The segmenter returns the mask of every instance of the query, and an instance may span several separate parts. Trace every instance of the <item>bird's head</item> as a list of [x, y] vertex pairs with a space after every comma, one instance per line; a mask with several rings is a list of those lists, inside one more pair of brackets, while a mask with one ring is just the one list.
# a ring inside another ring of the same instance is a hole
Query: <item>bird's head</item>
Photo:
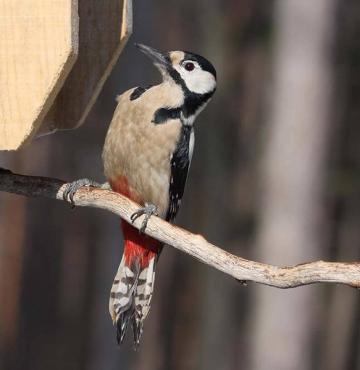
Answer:
[[172, 80], [176, 83], [181, 85], [183, 89], [187, 92], [199, 95], [210, 95], [216, 90], [216, 71], [213, 65], [208, 60], [203, 57], [193, 53], [184, 51], [174, 51], [163, 53], [148, 46], [141, 44], [135, 44], [139, 49], [149, 57], [151, 58], [155, 66], [158, 68], [162, 75], [164, 80]]

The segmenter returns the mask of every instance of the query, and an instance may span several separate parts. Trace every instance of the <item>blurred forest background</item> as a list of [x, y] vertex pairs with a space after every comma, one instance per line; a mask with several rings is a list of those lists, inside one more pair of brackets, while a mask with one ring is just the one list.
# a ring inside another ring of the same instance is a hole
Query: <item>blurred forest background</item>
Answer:
[[[316, 259], [347, 261], [360, 260], [360, 2], [356, 0], [210, 0], [156, 1], [136, 0], [134, 6], [134, 33], [85, 126], [75, 131], [62, 132], [36, 140], [28, 147], [16, 153], [0, 153], [0, 166], [22, 173], [72, 180], [85, 177], [103, 181], [101, 155], [104, 137], [114, 109], [116, 95], [131, 87], [152, 83], [160, 77], [149, 61], [133, 47], [133, 42], [141, 42], [162, 50], [190, 50], [209, 58], [218, 69], [218, 89], [213, 100], [197, 120], [195, 152], [182, 208], [177, 223], [237, 255], [273, 264], [295, 264]], [[131, 369], [136, 370], [227, 370], [240, 369], [255, 370], [360, 369], [360, 296], [357, 290], [335, 285], [317, 285], [288, 290], [278, 290], [249, 283], [247, 287], [169, 247], [164, 250], [158, 266], [155, 293], [139, 351], [134, 353], [130, 336], [120, 349], [116, 346], [115, 333], [108, 312], [109, 290], [122, 253], [122, 243], [118, 219], [111, 214], [90, 208], [73, 210], [65, 203], [0, 194], [0, 369], [63, 370]]]

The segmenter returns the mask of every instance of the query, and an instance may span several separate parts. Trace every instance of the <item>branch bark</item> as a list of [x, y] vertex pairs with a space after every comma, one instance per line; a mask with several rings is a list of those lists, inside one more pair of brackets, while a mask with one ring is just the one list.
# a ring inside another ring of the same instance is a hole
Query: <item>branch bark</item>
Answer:
[[[188, 231], [173, 225], [153, 215], [148, 223], [145, 233], [150, 236], [185, 253], [190, 255], [198, 260], [227, 274], [242, 282], [251, 281], [279, 288], [291, 288], [316, 283], [336, 283], [343, 284], [360, 289], [360, 262], [346, 263], [317, 261], [298, 265], [281, 267], [248, 260], [231, 254], [208, 242], [200, 235], [193, 234]], [[20, 175], [0, 168], [0, 191], [18, 194], [29, 197], [42, 197], [63, 200], [63, 192], [66, 183], [61, 180], [52, 178]], [[103, 209], [111, 212], [130, 222], [130, 217], [140, 206], [121, 195], [108, 190], [92, 188], [80, 188], [74, 196], [74, 202], [76, 206], [85, 206]], [[139, 230], [142, 219], [135, 220], [134, 226]]]

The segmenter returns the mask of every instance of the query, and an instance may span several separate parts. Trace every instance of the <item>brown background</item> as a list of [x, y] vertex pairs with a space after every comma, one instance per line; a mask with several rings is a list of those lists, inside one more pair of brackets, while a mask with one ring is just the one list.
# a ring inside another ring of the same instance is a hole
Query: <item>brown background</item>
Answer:
[[[209, 58], [218, 69], [218, 89], [213, 100], [197, 121], [195, 151], [182, 209], [177, 223], [240, 256], [277, 264], [299, 263], [317, 258], [344, 261], [358, 260], [360, 243], [360, 140], [360, 5], [358, 0], [277, 1], [265, 0], [207, 0], [189, 1], [159, 0], [155, 2], [136, 0], [134, 12], [134, 33], [86, 124], [78, 130], [43, 137], [17, 153], [1, 153], [0, 165], [21, 173], [56, 177], [68, 180], [87, 177], [102, 181], [101, 151], [105, 133], [115, 106], [115, 96], [130, 87], [152, 83], [160, 78], [147, 59], [132, 46], [133, 42], [140, 42], [165, 50], [192, 50]], [[282, 291], [250, 284], [246, 287], [171, 248], [165, 248], [158, 267], [155, 295], [139, 352], [133, 352], [130, 339], [118, 349], [107, 306], [110, 287], [122, 252], [119, 222], [113, 215], [92, 209], [71, 209], [65, 203], [0, 194], [0, 323], [1, 369], [43, 370], [70, 369], [205, 370], [360, 369], [360, 350], [359, 292], [343, 286], [318, 285]]]

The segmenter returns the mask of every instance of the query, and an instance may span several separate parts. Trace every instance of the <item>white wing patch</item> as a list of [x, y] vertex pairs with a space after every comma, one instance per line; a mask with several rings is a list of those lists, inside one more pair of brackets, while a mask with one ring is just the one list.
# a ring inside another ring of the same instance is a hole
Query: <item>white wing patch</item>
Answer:
[[189, 166], [190, 166], [192, 159], [193, 153], [195, 142], [195, 138], [194, 129], [192, 128], [190, 136], [189, 145]]

